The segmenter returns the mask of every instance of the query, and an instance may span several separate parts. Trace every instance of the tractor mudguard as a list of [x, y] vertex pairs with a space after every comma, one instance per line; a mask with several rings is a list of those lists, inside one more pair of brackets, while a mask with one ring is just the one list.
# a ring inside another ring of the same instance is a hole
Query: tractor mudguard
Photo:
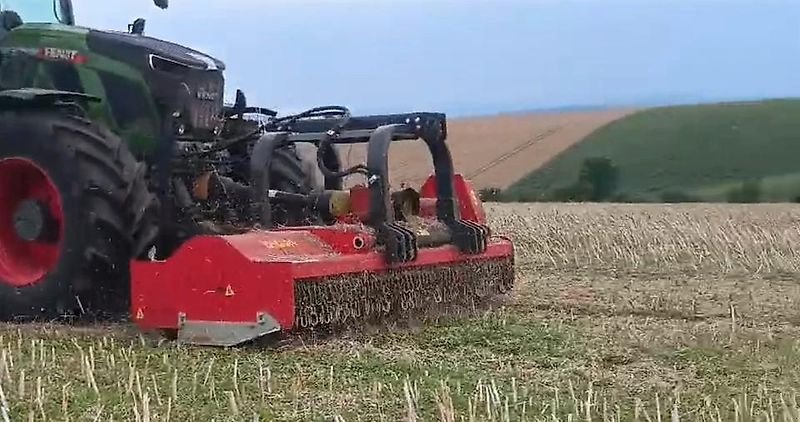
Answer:
[[36, 88], [22, 88], [18, 89], [4, 90], [0, 91], [0, 110], [15, 110], [25, 106], [46, 107], [55, 105], [60, 102], [80, 102], [85, 103], [102, 101], [99, 97], [77, 92]]

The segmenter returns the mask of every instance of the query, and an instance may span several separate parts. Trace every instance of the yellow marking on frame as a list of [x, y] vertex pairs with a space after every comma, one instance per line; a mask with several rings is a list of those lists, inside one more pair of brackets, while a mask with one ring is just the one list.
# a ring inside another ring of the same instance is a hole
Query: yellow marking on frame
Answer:
[[287, 249], [296, 247], [298, 245], [295, 241], [288, 239], [280, 239], [276, 240], [263, 241], [261, 242], [263, 246], [269, 249]]

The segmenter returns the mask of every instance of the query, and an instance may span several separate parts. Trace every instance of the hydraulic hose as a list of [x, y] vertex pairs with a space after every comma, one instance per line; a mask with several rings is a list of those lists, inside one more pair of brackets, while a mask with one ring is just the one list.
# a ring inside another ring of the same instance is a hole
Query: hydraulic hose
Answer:
[[[331, 130], [338, 131], [350, 120], [351, 112], [347, 107], [341, 106], [319, 106], [300, 113], [283, 117], [276, 119], [245, 134], [232, 139], [203, 151], [197, 151], [180, 154], [185, 157], [190, 157], [204, 155], [225, 150], [244, 142], [261, 133], [264, 129], [268, 130], [273, 130], [288, 122], [294, 122], [301, 119], [316, 117], [329, 117], [335, 115], [341, 115], [344, 117], [334, 125]], [[324, 172], [329, 169], [325, 168]]]
[[313, 117], [329, 117], [337, 115], [341, 115], [343, 119], [331, 128], [333, 130], [339, 130], [350, 120], [351, 114], [350, 110], [346, 107], [342, 106], [319, 106], [294, 115], [290, 115], [273, 120], [268, 125], [272, 128], [277, 128], [287, 123], [291, 123], [301, 119], [305, 119]]
[[359, 164], [342, 171], [335, 172], [328, 168], [324, 161], [326, 149], [330, 147], [333, 136], [329, 133], [323, 137], [318, 146], [317, 153], [317, 159], [318, 167], [325, 177], [332, 178], [342, 178], [352, 174], [359, 173], [366, 175], [368, 174], [368, 170], [366, 164]]

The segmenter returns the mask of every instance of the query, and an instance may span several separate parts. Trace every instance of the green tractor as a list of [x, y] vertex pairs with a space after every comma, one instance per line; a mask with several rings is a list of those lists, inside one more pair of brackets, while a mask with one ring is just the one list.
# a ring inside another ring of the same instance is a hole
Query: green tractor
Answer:
[[[144, 21], [139, 18], [124, 33], [76, 27], [71, 0], [5, 0], [0, 2], [0, 197], [0, 319], [35, 319], [82, 315], [115, 315], [128, 310], [129, 260], [165, 258], [186, 239], [199, 234], [235, 233], [253, 226], [248, 220], [250, 156], [254, 144], [264, 132], [265, 118], [275, 127], [292, 118], [277, 119], [275, 111], [247, 106], [243, 94], [237, 90], [237, 104], [223, 104], [223, 63], [198, 51], [143, 35]], [[293, 144], [276, 149], [267, 166], [271, 188], [303, 195], [318, 187]], [[278, 225], [306, 224], [314, 219], [296, 217], [303, 206], [271, 205], [271, 219]], [[321, 155], [336, 166], [336, 156], [330, 147]], [[155, 0], [156, 5], [166, 9], [167, 0]]]
[[[245, 95], [237, 89], [234, 104], [224, 104], [224, 63], [197, 51], [144, 35], [144, 20], [138, 19], [125, 31], [100, 31], [75, 26], [71, 0], [0, 0], [0, 320], [92, 320], [130, 316], [140, 328], [157, 330], [193, 344], [232, 345], [275, 332], [421, 313], [440, 309], [444, 302], [471, 306], [514, 285], [514, 247], [508, 239], [492, 235], [481, 203], [468, 181], [455, 172], [447, 143], [446, 115], [431, 111], [354, 117], [345, 106], [322, 106], [286, 117], [266, 108], [248, 106]], [[433, 172], [419, 190], [390, 191], [387, 156], [392, 141], [421, 140], [428, 146]], [[336, 145], [367, 143], [366, 163], [343, 169], [335, 149]], [[362, 175], [366, 183], [343, 190], [343, 178]], [[167, 0], [154, 0], [165, 9]]]

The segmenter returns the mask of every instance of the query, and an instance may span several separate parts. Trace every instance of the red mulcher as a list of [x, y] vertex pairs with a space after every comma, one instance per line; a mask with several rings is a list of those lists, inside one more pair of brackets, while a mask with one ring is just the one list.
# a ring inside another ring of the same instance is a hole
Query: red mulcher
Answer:
[[[384, 320], [388, 318], [434, 314], [440, 306], [459, 305], [472, 306], [511, 289], [514, 282], [514, 250], [510, 240], [490, 235], [483, 207], [469, 182], [454, 172], [447, 144], [445, 118], [439, 114], [420, 113], [416, 114], [351, 118], [337, 130], [319, 131], [323, 124], [312, 119], [295, 123], [289, 131], [273, 132], [263, 137], [252, 153], [269, 163], [269, 154], [280, 145], [293, 142], [315, 142], [321, 152], [332, 144], [368, 142], [368, 163], [342, 172], [328, 170], [320, 155], [319, 165], [330, 182], [357, 171], [366, 175], [367, 183], [348, 190], [329, 189], [306, 196], [270, 189], [254, 203], [263, 227], [270, 227], [270, 202], [302, 203], [325, 217], [327, 225], [257, 229], [235, 235], [199, 236], [190, 239], [166, 260], [133, 261], [131, 312], [140, 329], [169, 331], [184, 343], [223, 346], [236, 345], [274, 332]], [[425, 140], [433, 158], [434, 173], [419, 190], [409, 189], [391, 193], [388, 184], [387, 154], [392, 140], [416, 139]], [[270, 186], [267, 173], [261, 172], [255, 181], [262, 186]]]
[[[481, 203], [469, 182], [454, 172], [448, 145], [445, 115], [435, 112], [352, 117], [344, 107], [322, 107], [260, 124], [226, 114], [226, 128], [242, 127], [245, 134], [210, 144], [188, 139], [177, 112], [166, 124], [155, 171], [136, 159], [120, 138], [68, 107], [58, 112], [27, 111], [19, 101], [65, 101], [75, 94], [20, 91], [1, 94], [0, 99], [21, 110], [0, 116], [0, 319], [49, 319], [61, 316], [129, 313], [140, 329], [160, 331], [189, 344], [232, 346], [274, 333], [434, 315], [452, 307], [472, 307], [512, 288], [514, 281], [514, 253], [511, 241], [491, 235]], [[432, 156], [433, 174], [420, 189], [390, 190], [387, 157], [393, 141], [424, 140]], [[299, 189], [307, 173], [301, 169], [294, 147], [303, 141], [317, 146], [317, 165], [325, 178], [324, 187]], [[367, 163], [342, 170], [335, 145], [367, 142]], [[343, 177], [361, 173], [367, 183], [348, 190], [342, 188]], [[244, 169], [222, 173], [244, 162]], [[238, 106], [240, 116], [250, 109]]]

